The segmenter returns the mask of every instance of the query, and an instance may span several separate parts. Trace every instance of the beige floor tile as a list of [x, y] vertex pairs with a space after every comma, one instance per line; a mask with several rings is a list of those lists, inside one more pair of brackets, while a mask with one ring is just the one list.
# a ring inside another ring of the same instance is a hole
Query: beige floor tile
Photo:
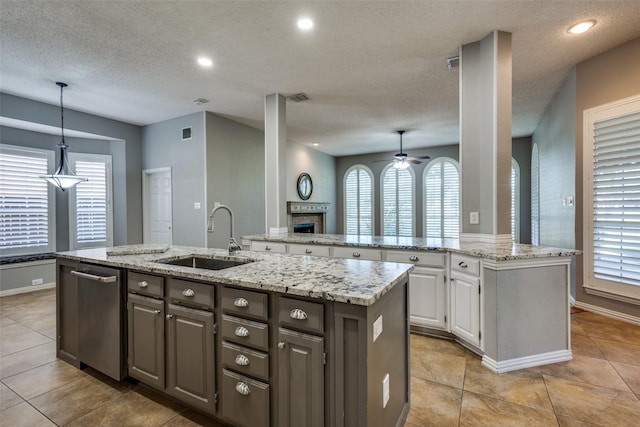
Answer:
[[614, 389], [622, 391], [631, 392], [631, 390], [612, 366], [609, 361], [600, 359], [575, 355], [572, 361], [558, 363], [542, 366], [540, 369], [543, 374], [573, 381], [586, 383]]
[[567, 417], [561, 416], [557, 416], [559, 427], [598, 427], [598, 425], [587, 422], [574, 419]]
[[443, 354], [447, 354], [455, 356], [464, 356], [468, 351], [452, 340], [434, 337], [415, 334], [410, 334], [410, 351], [419, 353], [428, 352], [437, 352]]
[[618, 373], [629, 387], [636, 395], [640, 395], [640, 365], [634, 365], [626, 364], [618, 362], [611, 362], [612, 366]]
[[456, 388], [427, 381], [412, 376], [410, 393], [411, 397], [411, 407], [405, 427], [413, 425], [419, 426], [456, 427], [458, 426], [462, 395], [462, 391]]
[[500, 374], [496, 374], [477, 362], [473, 363], [469, 362], [467, 366], [464, 383], [464, 391], [472, 392], [479, 395], [509, 402], [545, 412], [554, 412], [539, 368], [531, 368]]
[[640, 340], [627, 342], [606, 340], [607, 339], [593, 339], [594, 342], [609, 361], [618, 362], [636, 365], [640, 365]]
[[19, 320], [20, 324], [21, 324], [52, 339], [55, 340], [56, 338], [56, 316], [55, 312], [51, 313], [44, 313], [38, 316], [33, 316], [23, 320]]
[[415, 351], [410, 353], [410, 375], [419, 378], [437, 383], [454, 387], [461, 389], [463, 385], [465, 372], [466, 360], [465, 356], [452, 356], [452, 355], [426, 351], [422, 352]]
[[636, 325], [588, 312], [575, 315], [575, 321], [583, 328], [587, 335], [594, 339], [602, 339], [611, 341], [630, 342], [640, 342], [640, 328]]
[[[218, 423], [211, 419], [199, 413], [194, 411], [188, 410], [177, 415], [172, 418], [161, 426], [164, 427], [196, 427], [200, 426], [207, 427], [226, 427], [225, 425]], [[410, 427], [408, 424], [404, 427]]]
[[53, 340], [35, 347], [0, 357], [0, 379], [2, 379], [51, 362], [56, 361], [56, 344]]
[[587, 335], [587, 334], [579, 323], [573, 320], [573, 316], [572, 318], [571, 325], [571, 332], [572, 336], [575, 335]]
[[25, 401], [22, 398], [5, 385], [4, 383], [0, 382], [0, 412], [6, 409]]
[[557, 426], [556, 416], [551, 412], [542, 411], [500, 400], [475, 394], [471, 392], [465, 391], [463, 395], [460, 419], [460, 427], [468, 426], [479, 427], [513, 426], [532, 427], [546, 427]]
[[44, 335], [30, 329], [17, 323], [14, 323], [2, 328], [0, 331], [0, 356], [3, 356], [30, 348], [52, 341], [51, 339]]
[[8, 409], [0, 412], [0, 425], [4, 426], [19, 427], [44, 427], [55, 426], [55, 424], [48, 419], [42, 414], [35, 409], [26, 402], [23, 402]]
[[52, 362], [5, 379], [2, 381], [27, 401], [35, 397], [80, 379], [86, 376], [84, 372], [60, 360]]
[[633, 393], [624, 392], [608, 388], [571, 381], [560, 378], [545, 375], [545, 380], [556, 414], [562, 416], [585, 422], [588, 422], [603, 426], [636, 426], [640, 417], [640, 402]]
[[598, 347], [591, 338], [586, 335], [572, 335], [571, 344], [571, 349], [574, 355], [578, 355], [602, 359], [605, 359], [605, 357]]

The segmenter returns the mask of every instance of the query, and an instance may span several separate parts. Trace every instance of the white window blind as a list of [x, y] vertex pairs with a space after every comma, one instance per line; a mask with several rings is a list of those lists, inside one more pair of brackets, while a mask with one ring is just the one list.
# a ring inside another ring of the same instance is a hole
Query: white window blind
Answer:
[[395, 169], [390, 163], [383, 171], [382, 187], [383, 231], [383, 235], [388, 236], [414, 236], [414, 227], [413, 223], [414, 211], [413, 198], [414, 186], [413, 172], [411, 168], [405, 169]]
[[593, 273], [595, 278], [640, 287], [640, 112], [594, 122], [593, 167], [593, 255]]
[[7, 145], [0, 145], [0, 248], [2, 255], [20, 255], [50, 252], [54, 250], [53, 233], [53, 192], [45, 181], [38, 176], [47, 174], [52, 167], [54, 155], [52, 151], [39, 150]]
[[345, 233], [359, 235], [373, 235], [373, 176], [371, 171], [363, 165], [355, 165], [347, 171], [344, 183], [345, 223]]
[[460, 218], [460, 194], [459, 173], [457, 164], [454, 160], [441, 158], [431, 162], [425, 170], [424, 182], [425, 218], [425, 237], [432, 238], [459, 238]]
[[520, 167], [516, 160], [512, 158], [511, 177], [511, 233], [513, 242], [519, 242], [520, 216], [519, 200], [520, 192]]
[[82, 248], [100, 246], [107, 246], [112, 244], [111, 185], [110, 156], [81, 154], [70, 154], [70, 160], [77, 175], [87, 177], [88, 181], [79, 183], [70, 193], [70, 225], [72, 248]]
[[533, 144], [531, 163], [531, 245], [539, 245], [539, 225], [540, 219], [539, 214], [540, 210], [539, 203], [539, 156], [537, 144]]

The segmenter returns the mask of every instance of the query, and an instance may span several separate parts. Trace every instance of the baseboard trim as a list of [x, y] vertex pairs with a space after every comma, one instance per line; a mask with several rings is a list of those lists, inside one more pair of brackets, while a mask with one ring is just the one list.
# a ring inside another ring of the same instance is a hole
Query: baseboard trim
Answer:
[[572, 350], [560, 350], [556, 351], [507, 360], [498, 362], [484, 355], [482, 359], [482, 365], [496, 373], [503, 373], [526, 368], [567, 361], [572, 359]]
[[49, 283], [45, 283], [41, 285], [28, 286], [0, 291], [0, 297], [32, 292], [46, 289], [55, 288], [56, 284], [54, 281]]
[[640, 318], [627, 314], [607, 309], [579, 301], [576, 301], [574, 307], [578, 308], [601, 315], [618, 320], [640, 326]]

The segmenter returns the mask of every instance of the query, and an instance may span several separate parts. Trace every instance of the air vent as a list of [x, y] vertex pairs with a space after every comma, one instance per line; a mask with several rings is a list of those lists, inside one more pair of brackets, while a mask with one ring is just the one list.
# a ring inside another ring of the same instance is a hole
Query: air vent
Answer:
[[182, 141], [190, 140], [192, 137], [192, 127], [184, 127], [186, 128], [182, 128]]
[[459, 66], [459, 56], [454, 56], [446, 59], [448, 69], [450, 69], [455, 68]]
[[206, 103], [209, 102], [207, 99], [201, 98], [196, 98], [198, 99], [194, 99], [193, 102], [196, 105], [201, 105]]
[[310, 100], [310, 97], [304, 93], [299, 93], [297, 94], [288, 96], [287, 99], [288, 99], [294, 102], [302, 102]]

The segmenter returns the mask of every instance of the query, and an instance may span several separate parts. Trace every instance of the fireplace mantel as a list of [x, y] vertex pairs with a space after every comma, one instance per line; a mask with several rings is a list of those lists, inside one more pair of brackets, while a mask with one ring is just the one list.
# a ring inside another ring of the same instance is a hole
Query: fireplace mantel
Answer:
[[289, 232], [292, 233], [294, 225], [311, 223], [315, 224], [314, 233], [322, 234], [326, 232], [326, 213], [328, 212], [330, 203], [328, 202], [315, 202], [293, 201], [287, 201], [287, 223]]
[[328, 202], [309, 202], [287, 201], [287, 213], [325, 213], [328, 211], [330, 203]]

